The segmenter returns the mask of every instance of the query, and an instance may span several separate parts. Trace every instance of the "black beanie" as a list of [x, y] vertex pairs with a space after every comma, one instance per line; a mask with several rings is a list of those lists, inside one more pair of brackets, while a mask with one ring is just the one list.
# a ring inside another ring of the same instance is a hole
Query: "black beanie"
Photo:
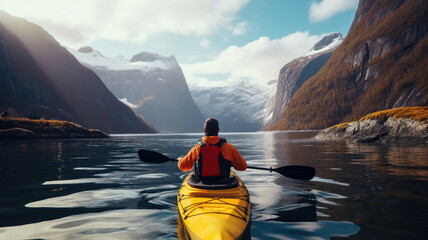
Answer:
[[208, 136], [217, 136], [219, 131], [219, 125], [217, 120], [213, 118], [208, 118], [205, 122], [204, 127], [205, 131], [205, 135]]

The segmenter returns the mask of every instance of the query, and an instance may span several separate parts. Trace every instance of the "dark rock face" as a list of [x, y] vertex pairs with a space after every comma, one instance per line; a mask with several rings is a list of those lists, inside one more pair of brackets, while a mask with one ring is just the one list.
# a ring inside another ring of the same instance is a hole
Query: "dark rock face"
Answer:
[[281, 118], [284, 110], [296, 92], [302, 85], [306, 81], [311, 77], [315, 75], [321, 69], [331, 56], [334, 50], [334, 49], [328, 51], [313, 55], [309, 58], [310, 57], [303, 57], [296, 59], [289, 63], [284, 66], [280, 71], [277, 85], [277, 89], [275, 95], [274, 94], [273, 110], [270, 118], [264, 120], [263, 127], [269, 126], [273, 124]]
[[[336, 44], [334, 46], [323, 51], [300, 57], [286, 64], [280, 71], [278, 79], [276, 91], [272, 101], [268, 103], [272, 105], [267, 107], [272, 110], [266, 112], [262, 127], [266, 127], [270, 126], [276, 122], [282, 117], [284, 110], [296, 92], [303, 84], [305, 82], [313, 76], [317, 74], [320, 69], [327, 63], [337, 46]], [[341, 33], [332, 33], [325, 36], [312, 47], [311, 51], [317, 51], [327, 47], [334, 43], [336, 40], [338, 44], [343, 40]]]
[[321, 129], [342, 122], [353, 121], [369, 113], [397, 107], [428, 106], [428, 86], [427, 82], [428, 70], [426, 66], [428, 39], [426, 38], [428, 25], [428, 5], [425, 1], [413, 0], [400, 0], [380, 1], [360, 0], [359, 6], [351, 28], [343, 43], [338, 47], [324, 67], [302, 87], [298, 90], [273, 129]]
[[389, 143], [428, 143], [428, 123], [424, 123], [411, 119], [395, 118], [391, 117], [386, 120], [368, 120], [353, 122], [347, 125], [340, 127], [334, 127], [325, 129], [315, 136], [315, 139], [322, 140], [344, 141], [370, 143], [376, 142]]
[[67, 50], [60, 46], [56, 40], [40, 27], [19, 18], [14, 17], [0, 10], [0, 111], [7, 111], [19, 116], [25, 116], [29, 114], [35, 114], [45, 117], [68, 120], [78, 123], [90, 128], [97, 128], [110, 133], [138, 133], [155, 132], [156, 130], [151, 127], [128, 107], [115, 98], [98, 77], [95, 73], [80, 64]]

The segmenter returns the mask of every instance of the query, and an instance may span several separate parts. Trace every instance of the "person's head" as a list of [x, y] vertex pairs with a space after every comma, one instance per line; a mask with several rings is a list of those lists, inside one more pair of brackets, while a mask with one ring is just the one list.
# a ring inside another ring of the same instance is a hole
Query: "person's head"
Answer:
[[218, 136], [219, 129], [219, 125], [217, 120], [213, 118], [209, 118], [205, 121], [204, 128], [205, 129], [203, 129], [206, 136]]

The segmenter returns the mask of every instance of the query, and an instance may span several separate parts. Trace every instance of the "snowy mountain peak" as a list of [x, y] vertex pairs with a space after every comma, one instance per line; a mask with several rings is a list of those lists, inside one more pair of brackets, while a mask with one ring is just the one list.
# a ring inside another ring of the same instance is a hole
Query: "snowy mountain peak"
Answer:
[[326, 35], [313, 46], [308, 53], [303, 56], [307, 56], [322, 52], [329, 50], [335, 49], [337, 47], [343, 42], [343, 38], [341, 33], [334, 32]]
[[95, 50], [91, 47], [89, 46], [85, 46], [80, 48], [79, 47], [78, 52], [87, 53], [93, 52]]
[[85, 46], [80, 48], [79, 47], [78, 52], [88, 54], [90, 54], [94, 57], [104, 57], [101, 53], [93, 49], [93, 48], [89, 46]]
[[94, 67], [120, 71], [121, 70], [138, 70], [146, 72], [151, 71], [155, 71], [180, 68], [174, 56], [167, 57], [154, 53], [142, 52], [133, 56], [131, 60], [121, 55], [114, 57], [106, 57], [91, 47], [88, 46], [80, 48], [78, 51], [68, 48], [66, 49], [75, 56], [79, 61], [85, 65]]
[[326, 35], [313, 46], [310, 50], [311, 51], [317, 51], [325, 48], [330, 45], [340, 41], [340, 42], [343, 41], [343, 38], [341, 33], [334, 32], [327, 35]]
[[159, 61], [165, 64], [170, 66], [173, 65], [178, 65], [178, 64], [174, 56], [168, 56], [170, 57], [163, 56], [159, 54], [150, 52], [140, 52], [132, 57], [130, 61], [130, 63], [139, 62], [152, 62]]

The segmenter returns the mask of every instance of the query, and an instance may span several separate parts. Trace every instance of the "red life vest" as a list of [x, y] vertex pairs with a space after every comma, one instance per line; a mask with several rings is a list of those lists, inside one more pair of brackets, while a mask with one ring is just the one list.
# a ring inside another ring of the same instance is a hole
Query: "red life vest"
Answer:
[[229, 178], [230, 172], [230, 161], [226, 160], [223, 156], [221, 152], [221, 146], [226, 140], [222, 138], [214, 145], [204, 143], [202, 140], [200, 143], [200, 151], [198, 160], [195, 163], [195, 174], [198, 180], [205, 182], [212, 182], [224, 180]]

